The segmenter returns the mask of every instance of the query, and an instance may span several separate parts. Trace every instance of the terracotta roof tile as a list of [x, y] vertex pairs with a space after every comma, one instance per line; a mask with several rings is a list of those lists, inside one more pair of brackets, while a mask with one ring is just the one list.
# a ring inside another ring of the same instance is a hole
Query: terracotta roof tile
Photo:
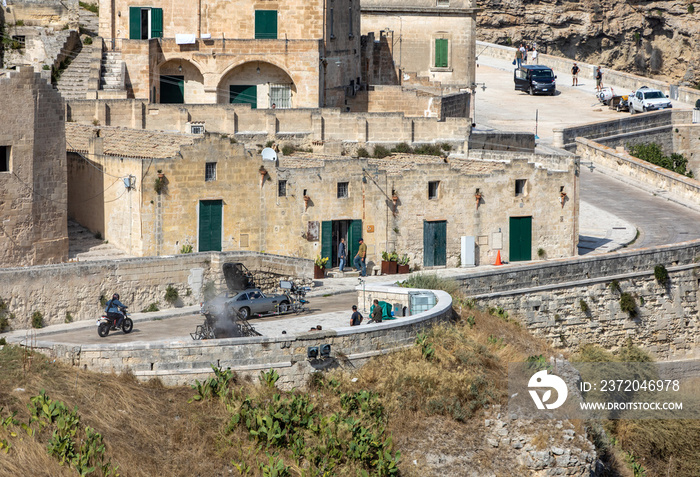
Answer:
[[155, 131], [108, 127], [91, 126], [72, 123], [66, 123], [66, 146], [68, 151], [75, 152], [88, 152], [90, 138], [98, 135], [104, 139], [104, 154], [109, 155], [142, 158], [165, 158], [172, 157], [178, 154], [182, 146], [192, 144], [198, 136], [193, 135]]

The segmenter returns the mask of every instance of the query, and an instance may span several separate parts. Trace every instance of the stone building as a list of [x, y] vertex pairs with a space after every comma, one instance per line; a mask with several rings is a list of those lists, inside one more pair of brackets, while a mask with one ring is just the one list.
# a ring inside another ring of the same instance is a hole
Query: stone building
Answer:
[[[352, 254], [361, 235], [368, 246], [370, 267], [378, 263], [384, 250], [408, 254], [414, 266], [456, 266], [460, 261], [461, 236], [473, 237], [476, 264], [492, 263], [499, 250], [503, 260], [531, 260], [541, 247], [549, 258], [575, 255], [578, 238], [578, 177], [573, 156], [552, 156], [473, 151], [467, 156], [445, 158], [396, 154], [381, 160], [303, 153], [280, 157], [277, 161], [263, 160], [259, 152], [219, 135], [196, 136], [114, 128], [104, 128], [68, 123], [70, 215], [85, 225], [101, 231], [107, 239], [137, 256], [174, 254], [191, 245], [193, 251], [232, 250], [258, 251], [309, 258], [321, 255], [334, 258], [339, 238], [347, 238]], [[105, 189], [104, 196], [91, 201], [80, 198], [97, 194]], [[96, 183], [94, 192], [84, 185]], [[130, 178], [126, 188], [123, 179]]]
[[206, 0], [193, 2], [146, 2], [139, 0], [101, 0], [99, 35], [105, 39], [108, 48], [119, 51], [126, 67], [127, 87], [132, 97], [164, 103], [248, 103], [254, 108], [300, 108], [342, 105], [347, 91], [351, 91], [359, 77], [360, 39], [360, 0], [325, 0], [312, 4], [298, 0], [283, 3], [269, 2]]
[[363, 73], [371, 84], [420, 84], [439, 83], [443, 86], [472, 88], [475, 81], [476, 15], [479, 11], [474, 0], [413, 0], [409, 2], [394, 0], [361, 0], [362, 35], [370, 35], [371, 41], [365, 46], [366, 52], [363, 58]]
[[62, 262], [68, 259], [67, 214], [67, 179], [65, 146], [64, 103], [58, 92], [31, 67], [23, 67], [0, 78], [0, 116], [2, 120], [0, 137], [0, 267], [23, 266]]

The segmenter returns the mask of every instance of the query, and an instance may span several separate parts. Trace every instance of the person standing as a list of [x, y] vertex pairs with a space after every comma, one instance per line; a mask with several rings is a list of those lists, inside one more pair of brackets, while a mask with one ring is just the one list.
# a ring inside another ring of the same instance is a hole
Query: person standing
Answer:
[[338, 250], [337, 255], [339, 263], [339, 272], [343, 272], [344, 268], [347, 258], [347, 252], [346, 248], [345, 239], [342, 237], [338, 246]]
[[521, 67], [522, 63], [522, 58], [523, 58], [521, 49], [519, 48], [517, 49], [516, 50], [516, 54], [515, 59], [516, 63], [516, 67]]
[[538, 59], [537, 61], [538, 56], [538, 52], [536, 48], [536, 47], [533, 46], [532, 52], [532, 56], [533, 64], [537, 65], [538, 63]]
[[371, 314], [371, 318], [372, 322], [378, 323], [382, 323], [383, 313], [382, 307], [379, 304], [379, 303], [378, 299], [374, 299], [373, 304], [373, 308]]
[[358, 252], [354, 258], [354, 267], [359, 271], [361, 276], [366, 276], [366, 259], [367, 247], [364, 243], [363, 239], [361, 238], [358, 240], [359, 244]]
[[603, 88], [603, 77], [602, 70], [600, 66], [598, 66], [595, 78], [596, 80], [596, 90], [600, 92]]
[[522, 53], [522, 61], [523, 63], [527, 63], [527, 48], [525, 45], [521, 45], [520, 49]]
[[358, 326], [362, 323], [363, 317], [359, 311], [358, 312], [357, 307], [358, 306], [354, 305], [352, 307], [353, 313], [351, 317], [350, 326]]
[[572, 86], [577, 86], [578, 84], [578, 78], [577, 76], [580, 70], [575, 61], [571, 70], [572, 78]]

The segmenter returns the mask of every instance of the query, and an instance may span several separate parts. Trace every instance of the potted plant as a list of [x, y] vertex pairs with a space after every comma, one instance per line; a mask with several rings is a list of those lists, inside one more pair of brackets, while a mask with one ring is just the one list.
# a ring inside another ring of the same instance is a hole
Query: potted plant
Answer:
[[154, 185], [154, 189], [157, 194], [161, 194], [163, 190], [165, 187], [165, 179], [164, 177], [160, 177], [160, 173], [159, 176], [155, 178]]
[[399, 258], [398, 263], [398, 273], [401, 274], [408, 274], [410, 271], [410, 259], [407, 254], [404, 254]]
[[330, 258], [327, 257], [321, 257], [320, 255], [315, 258], [314, 264], [314, 279], [323, 279], [325, 276], [325, 269], [326, 265]]
[[381, 273], [384, 275], [395, 273], [396, 272], [392, 272], [393, 266], [390, 259], [391, 257], [391, 253], [384, 251], [383, 253], [382, 251]]

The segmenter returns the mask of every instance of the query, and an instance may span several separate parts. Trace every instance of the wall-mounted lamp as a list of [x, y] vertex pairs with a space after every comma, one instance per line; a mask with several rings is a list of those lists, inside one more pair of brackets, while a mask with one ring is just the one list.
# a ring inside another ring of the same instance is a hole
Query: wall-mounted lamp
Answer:
[[178, 71], [181, 72], [182, 72], [182, 67], [181, 60], [179, 60]]
[[478, 209], [482, 198], [483, 196], [479, 188], [477, 188], [475, 194], [476, 208]]
[[262, 73], [261, 72], [259, 65], [259, 61], [257, 65], [256, 72], [258, 74]]
[[260, 166], [259, 171], [261, 178], [261, 184], [260, 182], [261, 187], [262, 187], [268, 173], [264, 166]]

